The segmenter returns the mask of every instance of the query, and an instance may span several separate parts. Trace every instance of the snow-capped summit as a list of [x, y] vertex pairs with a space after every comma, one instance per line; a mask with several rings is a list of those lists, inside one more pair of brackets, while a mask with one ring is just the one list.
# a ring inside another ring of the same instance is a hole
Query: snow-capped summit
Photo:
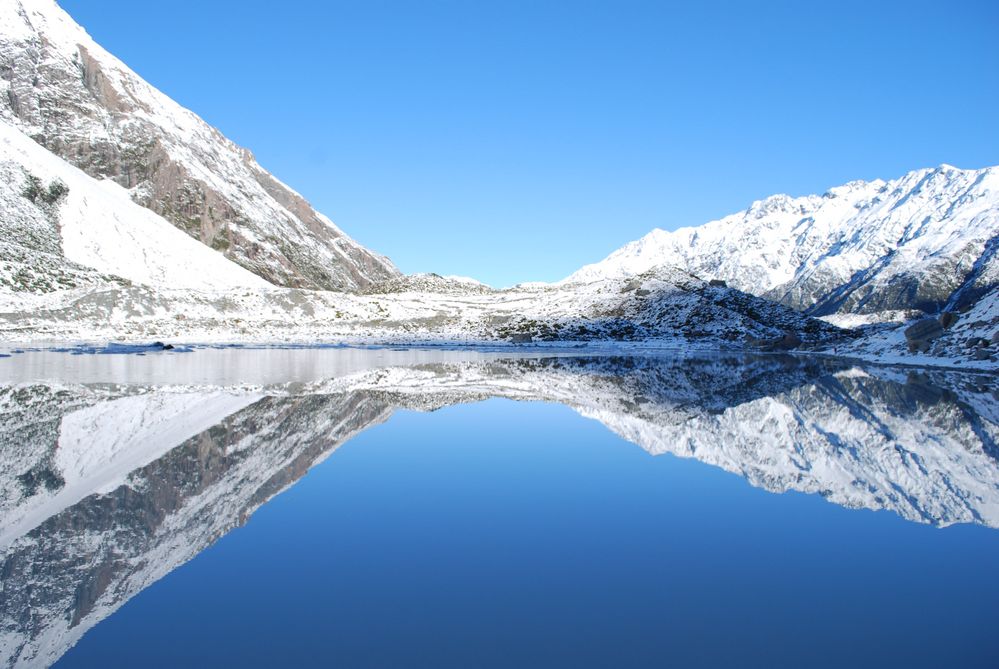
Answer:
[[967, 171], [943, 164], [939, 168], [918, 170], [892, 181], [854, 181], [828, 190], [825, 194], [800, 197], [777, 195], [754, 202], [748, 209], [704, 225], [668, 232], [658, 229], [612, 253], [602, 262], [585, 266], [560, 283], [566, 284], [632, 276], [659, 266], [674, 265], [705, 279], [721, 279], [733, 286], [816, 315], [840, 313], [870, 314], [892, 310], [919, 309], [931, 312], [987, 292], [999, 282], [999, 268], [994, 255], [999, 242], [999, 167]]
[[93, 177], [112, 179], [127, 190], [133, 200], [248, 270], [277, 285], [353, 291], [400, 275], [391, 262], [357, 244], [300, 196], [260, 167], [249, 151], [234, 144], [213, 127], [151, 86], [98, 44], [53, 0], [2, 0], [0, 8], [0, 118]]

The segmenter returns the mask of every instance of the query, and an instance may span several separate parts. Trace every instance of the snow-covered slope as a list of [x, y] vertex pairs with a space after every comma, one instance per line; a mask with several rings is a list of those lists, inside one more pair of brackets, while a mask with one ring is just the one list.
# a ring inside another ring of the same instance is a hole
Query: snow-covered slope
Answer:
[[298, 195], [260, 167], [250, 152], [235, 145], [214, 128], [155, 89], [101, 47], [52, 0], [2, 0], [0, 12], [0, 119], [17, 126], [41, 145], [95, 177], [108, 177], [127, 191], [108, 188], [111, 199], [127, 196], [170, 221], [173, 225], [261, 277], [280, 285], [351, 291], [399, 275], [390, 261], [361, 247]]
[[599, 263], [583, 267], [563, 282], [578, 283], [613, 277], [627, 277], [663, 265], [679, 266], [702, 278], [725, 280], [728, 284], [815, 315], [842, 313], [868, 314], [911, 309], [935, 312], [963, 291], [966, 305], [998, 284], [999, 262], [995, 255], [999, 242], [999, 167], [968, 171], [942, 164], [939, 168], [918, 170], [892, 181], [855, 181], [822, 194], [795, 198], [779, 194], [754, 203], [746, 210], [700, 226], [668, 232], [658, 229], [618, 250]]
[[[40, 146], [6, 121], [0, 118], [0, 169], [7, 178], [0, 182], [0, 208], [5, 244], [22, 247], [25, 253], [35, 252], [23, 263], [13, 251], [0, 257], [0, 275], [10, 277], [3, 282], [16, 289], [38, 290], [34, 284], [17, 285], [13, 277], [24, 267], [37, 271], [38, 253], [46, 253], [54, 263], [59, 256], [75, 266], [153, 286], [198, 289], [264, 288], [271, 286], [267, 282], [177, 229], [160, 216], [132, 201], [126, 190], [111, 180], [96, 180]], [[62, 184], [67, 190], [56, 200], [45, 203], [44, 194], [31, 199], [25, 192], [32, 177], [47, 190], [53, 184]], [[74, 287], [79, 283], [62, 284], [54, 280], [49, 288]]]

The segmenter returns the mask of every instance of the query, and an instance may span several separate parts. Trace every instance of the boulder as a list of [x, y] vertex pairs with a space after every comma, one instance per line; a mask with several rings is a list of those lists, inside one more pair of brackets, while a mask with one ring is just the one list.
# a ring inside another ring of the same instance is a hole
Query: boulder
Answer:
[[727, 282], [723, 280], [717, 279], [713, 279], [709, 281], [709, 286], [714, 287], [718, 287], [727, 288]]
[[796, 348], [801, 345], [802, 341], [796, 333], [787, 330], [780, 338], [758, 338], [750, 336], [746, 336], [746, 342], [749, 347], [759, 349], [765, 351], [788, 350]]
[[777, 348], [788, 350], [796, 348], [801, 345], [802, 341], [800, 337], [795, 333], [790, 331], [786, 331], [777, 343]]
[[916, 322], [905, 329], [904, 333], [907, 341], [912, 342], [919, 341], [928, 342], [943, 336], [944, 332], [941, 324], [938, 319], [932, 318], [926, 318]]
[[973, 354], [973, 358], [976, 360], [992, 360], [992, 351], [986, 348], [976, 348]]
[[523, 344], [532, 343], [534, 338], [529, 334], [523, 333], [519, 333], [511, 336], [509, 342], [516, 344]]
[[957, 322], [959, 318], [957, 314], [953, 312], [944, 312], [939, 315], [938, 321], [942, 328], [948, 329]]

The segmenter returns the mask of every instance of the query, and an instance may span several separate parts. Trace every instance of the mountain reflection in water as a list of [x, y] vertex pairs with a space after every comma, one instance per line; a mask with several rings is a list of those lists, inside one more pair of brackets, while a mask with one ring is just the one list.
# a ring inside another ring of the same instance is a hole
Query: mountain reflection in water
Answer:
[[496, 397], [563, 404], [655, 455], [667, 453], [698, 460], [740, 475], [753, 485], [776, 493], [791, 490], [817, 494], [843, 507], [892, 511], [907, 520], [941, 526], [964, 522], [999, 528], [999, 399], [992, 376], [857, 366], [834, 360], [773, 356], [642, 357], [441, 355], [432, 360], [372, 362], [332, 378], [268, 378], [265, 383], [167, 383], [95, 376], [40, 382], [24, 379], [0, 387], [0, 475], [4, 479], [0, 501], [0, 665], [9, 666], [47, 665], [58, 659], [92, 627], [142, 590], [203, 551], [359, 432], [385, 421], [399, 408], [423, 411]]

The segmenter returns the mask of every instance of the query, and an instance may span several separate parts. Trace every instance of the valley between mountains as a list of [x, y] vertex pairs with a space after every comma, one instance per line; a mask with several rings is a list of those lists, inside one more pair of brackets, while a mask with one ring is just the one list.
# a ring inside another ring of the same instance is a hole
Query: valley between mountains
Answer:
[[947, 165], [914, 171], [891, 180], [857, 181], [802, 198], [775, 194], [718, 221], [670, 232], [657, 230], [554, 284], [529, 283], [499, 290], [467, 278], [402, 274], [388, 258], [363, 247], [257, 163], [252, 154], [155, 89], [99, 45], [52, 0], [10, 0], [0, 8], [0, 337], [9, 349], [26, 343], [83, 341], [407, 344], [464, 344], [518, 346], [644, 347], [819, 352], [881, 361], [995, 370], [999, 365], [999, 168], [965, 170]]

